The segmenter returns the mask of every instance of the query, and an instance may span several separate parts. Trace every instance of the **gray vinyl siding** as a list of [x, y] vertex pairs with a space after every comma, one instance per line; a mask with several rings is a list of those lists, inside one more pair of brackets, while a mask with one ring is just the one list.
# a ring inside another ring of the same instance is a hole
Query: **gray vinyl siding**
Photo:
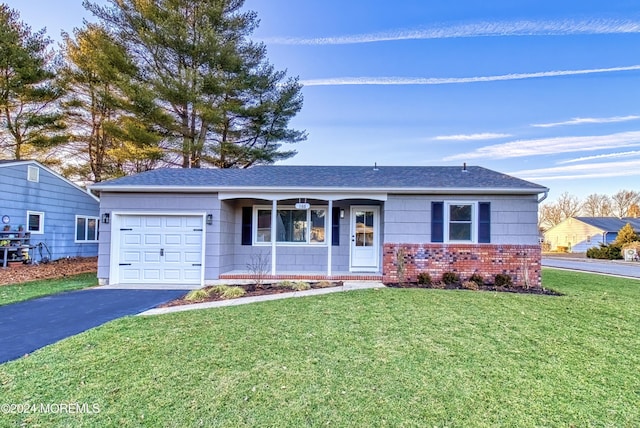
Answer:
[[538, 244], [539, 240], [537, 225], [538, 202], [536, 195], [514, 196], [492, 195], [481, 196], [453, 195], [389, 195], [384, 207], [384, 243], [400, 243], [415, 244], [431, 242], [431, 202], [438, 201], [456, 201], [491, 202], [491, 244], [508, 244], [531, 245]]
[[[68, 257], [89, 257], [98, 255], [98, 243], [89, 243], [75, 242], [76, 230], [76, 216], [99, 217], [99, 202], [86, 192], [35, 164], [26, 162], [13, 165], [5, 165], [0, 168], [0, 216], [8, 215], [11, 219], [10, 228], [14, 229], [21, 225], [27, 226], [27, 211], [31, 211], [44, 213], [44, 234], [31, 234], [31, 245], [42, 243], [50, 250], [52, 260]], [[36, 183], [27, 180], [28, 166], [36, 166], [39, 170], [39, 179]], [[40, 260], [40, 253], [36, 249], [35, 260]], [[43, 250], [43, 256], [48, 256], [47, 252]]]

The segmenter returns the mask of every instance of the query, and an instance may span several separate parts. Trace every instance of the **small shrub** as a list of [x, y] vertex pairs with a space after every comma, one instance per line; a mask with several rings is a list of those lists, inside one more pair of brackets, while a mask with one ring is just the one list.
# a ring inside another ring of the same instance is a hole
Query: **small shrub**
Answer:
[[592, 247], [587, 250], [586, 255], [588, 258], [601, 259], [605, 259], [614, 260], [622, 258], [621, 248], [619, 245], [613, 244], [608, 245], [601, 243], [599, 247]]
[[496, 287], [503, 287], [508, 288], [512, 286], [513, 284], [511, 276], [507, 274], [500, 273], [495, 275], [494, 283]]
[[300, 291], [307, 290], [311, 288], [310, 284], [307, 282], [301, 281], [297, 281], [299, 282], [295, 282], [289, 287], [292, 289], [296, 291]]
[[478, 284], [474, 281], [468, 280], [469, 281], [465, 281], [461, 284], [464, 289], [471, 290], [478, 290], [479, 288]]
[[221, 297], [224, 299], [229, 299], [241, 297], [246, 294], [246, 292], [242, 287], [236, 286], [227, 286], [227, 288], [221, 293]]
[[296, 282], [288, 280], [284, 280], [279, 282], [276, 285], [276, 287], [283, 288], [293, 288]]
[[484, 285], [484, 280], [483, 276], [477, 273], [475, 273], [471, 275], [471, 276], [468, 280], [473, 282], [477, 284], [477, 286], [481, 286]]
[[188, 293], [184, 298], [184, 299], [188, 301], [193, 302], [203, 301], [209, 297], [209, 293], [206, 290], [202, 289], [196, 289], [198, 290], [193, 290]]
[[458, 274], [454, 272], [445, 272], [442, 277], [442, 283], [443, 281], [445, 285], [450, 285], [455, 284], [459, 282], [460, 278]]
[[417, 276], [417, 281], [419, 285], [424, 285], [428, 286], [432, 285], [432, 280], [431, 275], [427, 272], [420, 272]]
[[316, 287], [321, 288], [326, 288], [334, 286], [334, 285], [331, 281], [323, 280], [321, 281], [319, 281], [316, 285]]
[[228, 285], [221, 284], [213, 287], [209, 290], [209, 294], [218, 294], [220, 295], [224, 293], [229, 287]]

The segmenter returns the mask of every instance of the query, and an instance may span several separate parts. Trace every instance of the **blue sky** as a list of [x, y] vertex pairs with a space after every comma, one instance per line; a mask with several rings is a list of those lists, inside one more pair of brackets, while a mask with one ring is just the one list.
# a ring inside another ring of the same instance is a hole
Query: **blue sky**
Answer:
[[[367, 165], [456, 165], [464, 162], [501, 171], [550, 187], [552, 200], [565, 191], [582, 198], [591, 193], [613, 194], [621, 189], [640, 190], [640, 3], [636, 0], [597, 1], [557, 0], [450, 1], [412, 0], [385, 1], [359, 0], [246, 0], [246, 7], [256, 11], [262, 23], [253, 38], [266, 42], [270, 61], [304, 83], [305, 106], [291, 125], [309, 132], [308, 140], [297, 145], [298, 154], [286, 164]], [[89, 17], [79, 0], [11, 0], [6, 3], [20, 11], [22, 19], [36, 29], [46, 27], [51, 38], [57, 39], [61, 30], [71, 31]]]

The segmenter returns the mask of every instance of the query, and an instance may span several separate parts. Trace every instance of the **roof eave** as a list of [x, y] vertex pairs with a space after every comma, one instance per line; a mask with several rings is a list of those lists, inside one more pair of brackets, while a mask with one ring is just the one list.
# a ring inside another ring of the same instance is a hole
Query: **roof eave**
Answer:
[[496, 188], [488, 187], [484, 188], [432, 187], [409, 188], [405, 187], [374, 188], [364, 187], [302, 187], [232, 186], [187, 186], [165, 185], [106, 185], [94, 184], [91, 189], [103, 192], [134, 193], [207, 193], [228, 192], [243, 193], [241, 192], [288, 193], [302, 192], [309, 193], [360, 193], [364, 194], [385, 192], [391, 194], [454, 194], [458, 195], [467, 194], [502, 194], [535, 195], [550, 191], [546, 187], [526, 188]]

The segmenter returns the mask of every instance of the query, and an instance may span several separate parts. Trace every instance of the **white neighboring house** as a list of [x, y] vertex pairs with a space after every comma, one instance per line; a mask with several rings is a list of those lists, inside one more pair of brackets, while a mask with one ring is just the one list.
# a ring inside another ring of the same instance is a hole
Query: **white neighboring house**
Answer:
[[640, 218], [595, 217], [570, 217], [555, 226], [544, 232], [544, 241], [550, 245], [550, 250], [554, 251], [561, 247], [565, 247], [569, 252], [578, 253], [586, 252], [590, 248], [599, 246], [601, 244], [610, 244], [614, 242], [620, 229], [628, 223], [633, 227], [636, 232], [640, 232]]

